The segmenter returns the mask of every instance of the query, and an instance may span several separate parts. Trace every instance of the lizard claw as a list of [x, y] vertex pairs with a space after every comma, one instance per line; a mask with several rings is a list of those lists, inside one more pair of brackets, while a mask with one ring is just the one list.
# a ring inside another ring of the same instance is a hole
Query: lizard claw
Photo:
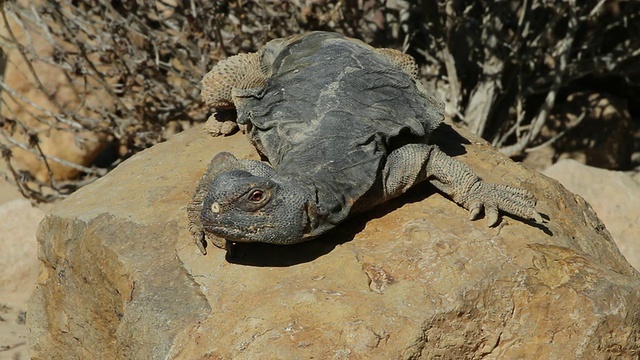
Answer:
[[492, 207], [487, 209], [486, 211], [487, 219], [487, 223], [488, 227], [493, 227], [498, 224], [499, 216], [499, 212], [497, 207]]
[[202, 255], [206, 255], [207, 253], [206, 247], [207, 243], [205, 239], [204, 233], [201, 233], [199, 238], [195, 239], [195, 242]]
[[252, 128], [252, 124], [250, 123], [246, 123], [248, 124], [237, 124], [237, 125], [239, 129], [243, 134], [247, 134], [251, 129]]
[[540, 213], [534, 209], [532, 211], [532, 215], [531, 213], [530, 218], [534, 219], [535, 222], [541, 224], [544, 222], [544, 221]]
[[488, 227], [493, 227], [498, 223], [499, 217], [499, 211], [498, 207], [494, 204], [484, 204], [478, 201], [479, 202], [474, 202], [472, 206], [470, 206], [469, 215], [469, 220], [475, 220], [479, 218], [483, 208], [487, 219]]
[[482, 206], [480, 203], [476, 203], [470, 207], [469, 212], [469, 220], [476, 220], [479, 216], [481, 212], [482, 208]]

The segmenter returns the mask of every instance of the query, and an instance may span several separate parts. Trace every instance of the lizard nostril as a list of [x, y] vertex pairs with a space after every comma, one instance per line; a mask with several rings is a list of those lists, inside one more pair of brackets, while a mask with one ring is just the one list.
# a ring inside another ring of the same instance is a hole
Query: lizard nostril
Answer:
[[215, 202], [213, 203], [212, 203], [211, 207], [211, 211], [214, 213], [219, 213], [220, 211], [220, 207], [219, 203]]

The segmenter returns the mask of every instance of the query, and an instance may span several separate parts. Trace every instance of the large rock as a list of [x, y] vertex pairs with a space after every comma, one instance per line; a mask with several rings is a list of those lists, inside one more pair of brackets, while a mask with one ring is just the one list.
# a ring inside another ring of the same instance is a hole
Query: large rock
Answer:
[[66, 358], [153, 359], [308, 359], [476, 358], [503, 359], [637, 358], [640, 348], [640, 275], [628, 264], [589, 204], [553, 180], [515, 164], [475, 137], [461, 158], [487, 180], [518, 185], [532, 190], [540, 200], [539, 209], [551, 219], [544, 227], [505, 217], [498, 228], [487, 228], [485, 221], [468, 222], [466, 212], [427, 185], [418, 187], [405, 196], [350, 221], [329, 234], [311, 242], [284, 247], [249, 244], [238, 248], [233, 258], [226, 258], [223, 251], [210, 247], [208, 255], [202, 257], [187, 231], [186, 206], [198, 180], [212, 156], [223, 149], [245, 158], [257, 158], [243, 135], [211, 139], [196, 127], [127, 160], [107, 176], [73, 194], [45, 217], [38, 230], [41, 269], [28, 315], [32, 359]]
[[584, 165], [572, 159], [564, 159], [545, 170], [544, 174], [557, 180], [569, 190], [584, 197], [593, 207], [614, 238], [618, 247], [626, 258], [636, 269], [640, 269], [640, 244], [638, 236], [640, 235], [640, 184], [633, 180], [632, 176], [628, 173], [597, 168]]

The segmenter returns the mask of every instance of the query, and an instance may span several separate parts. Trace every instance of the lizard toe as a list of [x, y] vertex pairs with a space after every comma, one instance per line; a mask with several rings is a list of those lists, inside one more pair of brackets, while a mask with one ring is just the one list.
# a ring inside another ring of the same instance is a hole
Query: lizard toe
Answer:
[[204, 128], [210, 135], [215, 137], [223, 135], [229, 135], [233, 133], [238, 129], [238, 125], [235, 121], [227, 120], [222, 121], [217, 119], [214, 112], [208, 119], [204, 126]]
[[479, 202], [474, 202], [469, 208], [469, 220], [476, 220], [479, 216], [482, 210], [482, 204]]
[[196, 244], [202, 255], [206, 255], [207, 254], [206, 245], [205, 235], [203, 231], [199, 233], [194, 235], [194, 239]]
[[499, 212], [497, 207], [495, 206], [491, 206], [493, 207], [486, 207], [485, 214], [486, 212], [487, 219], [487, 223], [488, 227], [492, 227], [496, 226], [499, 220]]
[[229, 135], [235, 132], [238, 128], [238, 126], [236, 122], [232, 121], [224, 121], [222, 122], [221, 123], [220, 130], [223, 136], [224, 135]]
[[540, 213], [534, 209], [532, 209], [531, 212], [532, 212], [531, 217], [537, 223], [542, 224], [544, 221]]

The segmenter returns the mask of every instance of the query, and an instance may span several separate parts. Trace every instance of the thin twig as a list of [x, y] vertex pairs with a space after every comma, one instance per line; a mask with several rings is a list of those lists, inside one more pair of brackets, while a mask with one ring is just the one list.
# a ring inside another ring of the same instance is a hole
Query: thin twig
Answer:
[[541, 144], [536, 146], [525, 149], [525, 152], [529, 153], [537, 151], [556, 142], [559, 139], [566, 135], [566, 133], [578, 126], [583, 121], [586, 116], [586, 112], [582, 112], [580, 116], [576, 120], [576, 121], [566, 128], [548, 140]]
[[607, 0], [600, 0], [594, 7], [589, 14], [589, 17], [594, 17], [598, 13], [600, 9], [604, 4]]
[[4, 136], [7, 141], [21, 149], [29, 152], [37, 156], [43, 156], [46, 160], [51, 160], [65, 166], [73, 168], [77, 170], [91, 174], [102, 176], [106, 174], [107, 170], [98, 168], [91, 168], [80, 165], [60, 158], [54, 156], [36, 152], [26, 145], [19, 142], [12, 137], [4, 130], [0, 128], [0, 135]]
[[521, 154], [531, 141], [537, 137], [546, 122], [548, 116], [555, 103], [556, 96], [563, 82], [563, 79], [567, 68], [568, 58], [571, 51], [577, 28], [577, 18], [575, 10], [570, 4], [568, 7], [569, 17], [567, 32], [559, 48], [559, 53], [556, 58], [556, 67], [554, 71], [554, 80], [551, 87], [548, 92], [544, 102], [540, 108], [537, 116], [532, 122], [531, 128], [521, 137], [518, 140], [515, 144], [501, 148], [500, 151], [507, 156], [513, 156]]

